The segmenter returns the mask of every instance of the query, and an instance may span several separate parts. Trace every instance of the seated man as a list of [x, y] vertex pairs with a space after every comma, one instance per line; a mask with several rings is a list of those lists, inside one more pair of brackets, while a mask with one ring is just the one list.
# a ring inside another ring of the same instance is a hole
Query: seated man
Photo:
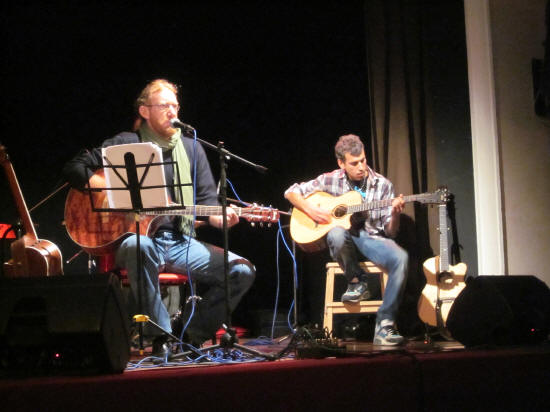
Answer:
[[[192, 279], [206, 288], [191, 320], [187, 332], [187, 340], [198, 346], [212, 337], [226, 319], [224, 264], [224, 251], [212, 245], [197, 241], [194, 237], [193, 219], [181, 216], [174, 219], [164, 219], [152, 238], [141, 236], [140, 243], [143, 259], [143, 274], [142, 307], [138, 309], [138, 271], [136, 257], [136, 235], [126, 238], [118, 248], [116, 255], [116, 264], [127, 269], [131, 287], [130, 302], [130, 313], [135, 314], [140, 310], [168, 332], [172, 331], [170, 316], [161, 299], [158, 277], [159, 270], [189, 273]], [[191, 139], [183, 136], [180, 129], [174, 129], [170, 120], [177, 119], [179, 108], [176, 85], [160, 78], [151, 82], [143, 90], [136, 101], [137, 117], [134, 133], [124, 132], [104, 141], [102, 147], [139, 142], [151, 142], [162, 148], [164, 162], [174, 161], [178, 164], [177, 173], [171, 163], [164, 166], [167, 184], [192, 183], [196, 186], [196, 198], [194, 198], [193, 186], [182, 186], [182, 200], [178, 191], [170, 190], [173, 201], [187, 205], [218, 205], [216, 188], [210, 167], [202, 146]], [[73, 187], [82, 189], [88, 181], [91, 188], [105, 188], [104, 179], [100, 173], [91, 173], [86, 167], [98, 170], [102, 168], [101, 148], [96, 148], [91, 151], [77, 156], [65, 165], [64, 174]], [[253, 283], [255, 276], [255, 268], [248, 260], [229, 252], [230, 311], [234, 309]], [[153, 337], [153, 354], [163, 356], [169, 349], [166, 336], [148, 324], [143, 334]], [[230, 228], [240, 220], [234, 210], [227, 207], [227, 223]], [[223, 228], [223, 216], [208, 216], [208, 224], [218, 228]], [[191, 304], [187, 304], [182, 319], [187, 320], [190, 314]]]
[[348, 287], [342, 298], [343, 302], [357, 302], [370, 297], [367, 276], [360, 267], [359, 262], [367, 259], [386, 268], [388, 272], [388, 280], [382, 304], [377, 313], [373, 343], [381, 345], [396, 345], [402, 343], [403, 339], [396, 328], [395, 320], [406, 282], [408, 254], [390, 238], [396, 237], [399, 227], [400, 215], [404, 207], [402, 195], [395, 197], [392, 183], [387, 179], [367, 166], [363, 143], [354, 135], [346, 135], [340, 137], [335, 147], [335, 152], [339, 169], [323, 174], [308, 182], [293, 184], [285, 193], [285, 197], [297, 208], [308, 215], [312, 220], [320, 224], [327, 224], [331, 222], [330, 211], [323, 208], [306, 199], [311, 194], [319, 191], [338, 196], [354, 190], [360, 193], [364, 202], [388, 199], [393, 199], [391, 207], [364, 212], [352, 216], [354, 221], [359, 221], [360, 227], [355, 224], [348, 231], [338, 225], [329, 231], [326, 239], [332, 258], [339, 263], [348, 282]]

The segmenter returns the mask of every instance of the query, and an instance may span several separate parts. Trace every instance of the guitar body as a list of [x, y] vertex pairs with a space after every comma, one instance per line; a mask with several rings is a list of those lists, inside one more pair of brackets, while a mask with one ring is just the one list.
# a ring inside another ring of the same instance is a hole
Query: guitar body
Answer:
[[4, 263], [4, 272], [7, 277], [37, 277], [57, 275], [62, 273], [62, 257], [60, 249], [53, 243], [47, 240], [41, 239], [35, 240], [25, 234], [21, 239], [16, 240], [10, 245], [11, 251], [11, 259]]
[[455, 299], [465, 287], [465, 276], [467, 269], [466, 264], [462, 263], [453, 266], [449, 266], [449, 270], [444, 272], [439, 272], [439, 257], [433, 257], [424, 262], [423, 269], [427, 282], [423, 290], [418, 303], [418, 313], [421, 320], [429, 325], [439, 327], [440, 329], [445, 328], [448, 315], [451, 307]]
[[[71, 189], [67, 197], [65, 207], [65, 226], [70, 238], [84, 250], [93, 255], [103, 255], [112, 253], [126, 238], [135, 233], [135, 221], [131, 213], [119, 212], [93, 212], [89, 193]], [[154, 216], [141, 216], [140, 223], [140, 234], [148, 236]], [[95, 209], [107, 207], [107, 201], [105, 193], [99, 192], [93, 195]]]
[[343, 214], [343, 216], [337, 216], [339, 208], [362, 203], [362, 196], [354, 190], [340, 196], [333, 196], [324, 192], [316, 192], [307, 197], [306, 199], [323, 208], [332, 211], [332, 221], [328, 224], [320, 224], [315, 222], [306, 214], [297, 208], [293, 208], [290, 224], [290, 232], [292, 237], [300, 246], [305, 252], [310, 252], [324, 249], [326, 245], [324, 238], [329, 231], [336, 226], [340, 226], [346, 229], [350, 229], [350, 214]]
[[11, 189], [14, 201], [24, 229], [25, 233], [21, 238], [16, 240], [10, 245], [11, 253], [11, 259], [4, 263], [3, 269], [7, 277], [34, 277], [58, 275], [63, 274], [62, 257], [61, 253], [58, 247], [50, 241], [38, 239], [37, 235], [22, 193], [14, 170], [4, 146], [0, 145], [0, 163], [4, 169]]

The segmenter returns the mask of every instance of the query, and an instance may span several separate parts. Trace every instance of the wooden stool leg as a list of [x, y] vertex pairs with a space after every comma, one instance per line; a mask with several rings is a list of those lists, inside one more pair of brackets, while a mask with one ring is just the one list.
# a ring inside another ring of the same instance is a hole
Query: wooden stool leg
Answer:
[[335, 268], [330, 267], [327, 271], [326, 279], [325, 300], [324, 315], [323, 328], [327, 328], [329, 332], [332, 331], [333, 325], [333, 312], [331, 304], [329, 304], [333, 302], [334, 292]]
[[[327, 269], [326, 280], [325, 301], [323, 327], [328, 329], [330, 333], [334, 325], [334, 314], [349, 314], [356, 313], [375, 314], [384, 301], [380, 300], [367, 300], [355, 303], [342, 302], [334, 300], [334, 284], [336, 275], [343, 275], [343, 272], [337, 262], [329, 262], [326, 266]], [[382, 297], [384, 294], [387, 281], [387, 271], [371, 262], [362, 262], [361, 267], [365, 272], [370, 273], [380, 274], [381, 291]]]

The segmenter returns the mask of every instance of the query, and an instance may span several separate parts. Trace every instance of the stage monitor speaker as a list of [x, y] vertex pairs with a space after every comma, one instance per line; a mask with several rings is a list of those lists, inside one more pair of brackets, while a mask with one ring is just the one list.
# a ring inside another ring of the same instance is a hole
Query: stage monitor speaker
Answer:
[[515, 275], [511, 276], [481, 276], [469, 279], [465, 287], [455, 300], [449, 313], [446, 325], [452, 337], [468, 347], [483, 345], [510, 345], [539, 343], [547, 339], [550, 329], [550, 290], [546, 284], [534, 276], [530, 275]]
[[83, 276], [72, 275], [32, 278], [4, 279], [0, 280], [0, 374], [8, 376], [21, 375], [120, 373], [125, 369], [130, 355], [129, 330], [129, 319], [122, 297], [119, 280], [113, 275], [103, 275]]

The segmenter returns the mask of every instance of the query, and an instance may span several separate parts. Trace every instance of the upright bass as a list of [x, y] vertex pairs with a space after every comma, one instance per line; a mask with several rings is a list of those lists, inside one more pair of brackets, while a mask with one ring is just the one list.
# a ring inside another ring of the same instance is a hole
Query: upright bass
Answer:
[[38, 239], [36, 231], [31, 219], [12, 165], [4, 146], [0, 145], [0, 162], [5, 171], [25, 234], [19, 239], [12, 242], [11, 247], [11, 259], [4, 263], [4, 274], [8, 277], [34, 277], [58, 275], [63, 274], [62, 260], [62, 256], [58, 247], [53, 243], [47, 240]]

